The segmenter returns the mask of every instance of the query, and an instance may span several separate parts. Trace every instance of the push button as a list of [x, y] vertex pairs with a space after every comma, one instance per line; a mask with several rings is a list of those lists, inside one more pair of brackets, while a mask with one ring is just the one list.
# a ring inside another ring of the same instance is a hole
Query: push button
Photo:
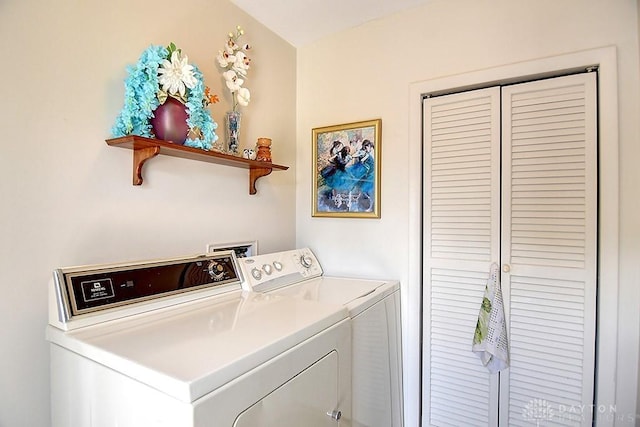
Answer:
[[271, 265], [267, 264], [264, 264], [262, 267], [262, 268], [267, 275], [271, 275], [273, 271]]

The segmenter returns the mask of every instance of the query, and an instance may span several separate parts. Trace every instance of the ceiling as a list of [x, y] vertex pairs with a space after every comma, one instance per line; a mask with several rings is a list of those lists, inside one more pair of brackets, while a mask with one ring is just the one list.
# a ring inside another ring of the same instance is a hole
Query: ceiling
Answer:
[[299, 47], [312, 42], [330, 34], [358, 26], [366, 22], [379, 18], [425, 3], [430, 0], [231, 0], [232, 2], [294, 46]]

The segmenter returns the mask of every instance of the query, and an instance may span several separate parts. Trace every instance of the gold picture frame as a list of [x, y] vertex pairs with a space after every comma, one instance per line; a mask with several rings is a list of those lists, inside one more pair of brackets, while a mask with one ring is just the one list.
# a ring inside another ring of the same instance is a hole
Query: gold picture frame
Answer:
[[313, 161], [313, 184], [312, 217], [368, 218], [380, 218], [381, 146], [381, 118], [363, 121], [312, 129]]

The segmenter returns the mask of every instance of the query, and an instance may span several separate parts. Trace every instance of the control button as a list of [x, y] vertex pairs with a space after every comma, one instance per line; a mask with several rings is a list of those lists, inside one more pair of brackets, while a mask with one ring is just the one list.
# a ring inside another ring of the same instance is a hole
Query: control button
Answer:
[[281, 263], [278, 261], [274, 261], [273, 264], [274, 268], [278, 271], [282, 271], [283, 267], [282, 263]]
[[215, 280], [219, 280], [223, 278], [224, 274], [224, 268], [221, 264], [214, 260], [213, 260], [209, 262], [208, 267], [208, 272], [211, 278]]
[[257, 280], [260, 280], [262, 276], [262, 272], [257, 268], [254, 267], [251, 271], [252, 276]]
[[313, 259], [308, 255], [303, 255], [300, 257], [300, 261], [303, 267], [308, 268], [310, 268], [311, 267], [313, 263]]
[[271, 265], [267, 264], [264, 264], [262, 267], [262, 268], [267, 275], [271, 275], [273, 271]]

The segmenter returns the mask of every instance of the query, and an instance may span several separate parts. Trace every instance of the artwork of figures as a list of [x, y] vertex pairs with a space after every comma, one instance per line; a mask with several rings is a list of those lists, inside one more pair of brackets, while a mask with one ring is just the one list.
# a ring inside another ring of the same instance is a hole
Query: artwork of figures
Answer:
[[339, 217], [380, 218], [381, 119], [312, 129], [314, 178], [313, 217]]

